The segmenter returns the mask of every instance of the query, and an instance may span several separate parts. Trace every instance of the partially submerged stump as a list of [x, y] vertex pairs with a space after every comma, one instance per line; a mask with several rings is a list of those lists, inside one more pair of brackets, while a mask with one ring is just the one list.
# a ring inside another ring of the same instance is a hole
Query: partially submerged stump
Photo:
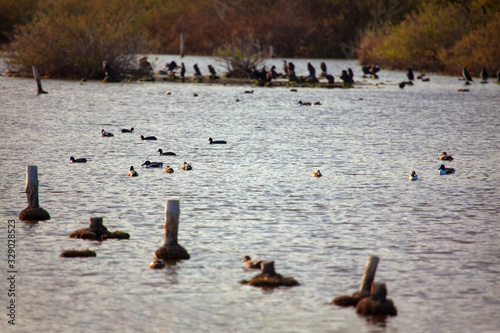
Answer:
[[95, 252], [88, 249], [86, 250], [66, 250], [61, 253], [60, 257], [70, 258], [71, 257], [96, 257], [96, 252]]
[[249, 284], [253, 286], [268, 288], [272, 288], [282, 286], [294, 286], [299, 285], [298, 281], [291, 277], [284, 277], [281, 275], [276, 273], [274, 269], [274, 261], [261, 261], [261, 271], [263, 272], [255, 276], [249, 281], [244, 280], [240, 282], [243, 284]]
[[90, 223], [88, 228], [80, 229], [74, 232], [69, 235], [70, 238], [78, 238], [83, 239], [96, 240], [117, 239], [129, 239], [130, 235], [127, 233], [119, 231], [111, 232], [103, 225], [103, 218], [101, 217], [90, 218]]
[[50, 216], [49, 213], [39, 206], [38, 189], [38, 185], [37, 166], [26, 166], [26, 183], [25, 190], [27, 197], [28, 207], [21, 211], [18, 219], [25, 221], [35, 221], [50, 220]]
[[397, 311], [392, 300], [386, 298], [387, 292], [386, 288], [385, 283], [373, 283], [371, 287], [371, 296], [360, 300], [356, 307], [356, 313], [367, 316], [397, 316]]
[[356, 306], [360, 300], [370, 296], [370, 292], [371, 284], [373, 283], [377, 267], [379, 260], [379, 258], [375, 256], [369, 256], [366, 263], [364, 272], [360, 286], [359, 290], [350, 296], [349, 295], [345, 295], [337, 297], [332, 302], [337, 305], [346, 307], [349, 306]]
[[178, 230], [180, 210], [179, 207], [179, 200], [171, 199], [167, 199], [165, 207], [165, 222], [164, 226], [165, 232], [165, 242], [163, 246], [156, 250], [154, 255], [156, 259], [171, 260], [190, 259], [190, 255], [182, 246], [178, 244]]

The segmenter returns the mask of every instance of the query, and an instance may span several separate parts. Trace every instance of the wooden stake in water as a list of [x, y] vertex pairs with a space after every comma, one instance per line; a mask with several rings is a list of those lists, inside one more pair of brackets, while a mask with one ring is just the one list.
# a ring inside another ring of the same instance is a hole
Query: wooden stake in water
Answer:
[[371, 286], [374, 280], [375, 275], [379, 260], [380, 259], [376, 256], [369, 256], [366, 263], [365, 268], [364, 274], [363, 275], [361, 284], [359, 289], [358, 292], [368, 291], [369, 293], [371, 290]]
[[181, 246], [178, 243], [178, 231], [180, 210], [179, 205], [179, 200], [173, 199], [167, 199], [165, 207], [165, 222], [164, 226], [165, 234], [165, 240], [164, 245], [155, 252], [155, 258], [158, 259], [168, 260], [189, 259], [190, 257], [189, 253]]
[[44, 209], [39, 207], [38, 186], [39, 182], [38, 181], [37, 166], [26, 166], [26, 183], [25, 190], [27, 197], [28, 207], [21, 212], [19, 216], [20, 220], [31, 221], [50, 220], [50, 215]]
[[182, 31], [180, 34], [180, 57], [183, 58], [184, 56], [185, 47], [184, 34]]
[[264, 261], [262, 262], [261, 263], [261, 269], [262, 273], [272, 276], [276, 275], [276, 273], [274, 267], [274, 261]]
[[45, 91], [43, 91], [40, 77], [37, 66], [32, 66], [33, 74], [35, 78], [37, 86], [37, 95], [43, 94], [47, 94], [47, 92]]

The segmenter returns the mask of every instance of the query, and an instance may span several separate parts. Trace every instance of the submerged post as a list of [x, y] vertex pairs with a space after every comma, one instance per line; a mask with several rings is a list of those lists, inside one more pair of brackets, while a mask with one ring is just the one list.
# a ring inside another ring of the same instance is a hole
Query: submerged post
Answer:
[[184, 34], [182, 31], [180, 34], [180, 57], [183, 58], [184, 56], [185, 45], [184, 38]]
[[261, 264], [261, 270], [263, 274], [266, 274], [271, 276], [276, 275], [276, 273], [274, 267], [274, 261], [262, 261]]
[[38, 68], [37, 66], [32, 66], [33, 74], [35, 78], [37, 86], [37, 95], [42, 94], [47, 94], [47, 92], [43, 91], [41, 83], [41, 80], [39, 75]]
[[167, 199], [165, 206], [165, 222], [164, 226], [165, 234], [164, 240], [165, 239], [164, 245], [158, 249], [155, 253], [155, 259], [171, 260], [189, 259], [190, 257], [189, 253], [181, 246], [178, 243], [178, 231], [180, 210], [179, 207], [179, 200], [175, 199]]
[[44, 209], [39, 207], [38, 184], [37, 166], [26, 166], [26, 181], [25, 192], [27, 196], [28, 207], [21, 211], [19, 216], [20, 220], [31, 221], [50, 220], [50, 215]]
[[365, 268], [364, 274], [363, 275], [361, 284], [359, 289], [358, 292], [362, 292], [365, 291], [370, 292], [372, 283], [373, 283], [376, 271], [378, 265], [379, 259], [377, 256], [369, 256], [366, 263]]

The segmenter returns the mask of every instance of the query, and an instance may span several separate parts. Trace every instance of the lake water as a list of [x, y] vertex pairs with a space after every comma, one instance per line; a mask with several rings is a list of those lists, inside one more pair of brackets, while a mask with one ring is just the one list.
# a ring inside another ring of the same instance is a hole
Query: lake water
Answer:
[[[7, 321], [7, 220], [16, 219], [16, 324], [13, 332], [498, 332], [500, 330], [500, 85], [475, 83], [467, 93], [456, 92], [464, 84], [455, 77], [428, 74], [430, 81], [401, 89], [395, 84], [405, 79], [405, 73], [382, 70], [378, 81], [362, 79], [359, 65], [353, 61], [327, 60], [328, 68], [337, 78], [341, 70], [352, 66], [357, 81], [366, 83], [352, 89], [297, 89], [197, 84], [151, 83], [106, 84], [96, 81], [42, 80], [47, 95], [37, 96], [34, 79], [0, 77], [0, 209], [2, 217], [0, 276], [1, 332], [11, 328]], [[386, 283], [388, 294], [398, 308], [398, 315], [378, 324], [357, 315], [353, 308], [341, 308], [331, 304], [333, 298], [357, 291], [367, 258], [370, 254], [381, 257], [375, 280]], [[179, 243], [188, 250], [192, 258], [161, 270], [148, 269], [156, 249], [163, 245], [164, 206], [167, 198], [180, 199]], [[266, 291], [237, 283], [258, 273], [243, 270], [241, 260], [243, 256], [275, 261], [276, 272], [299, 280], [300, 286]], [[50, 213], [51, 220], [32, 224], [19, 221], [17, 216], [27, 205], [24, 189], [26, 165], [38, 165], [40, 205]], [[89, 218], [102, 216], [108, 229], [129, 232], [130, 240], [96, 242], [68, 238], [69, 233], [88, 226]], [[97, 258], [67, 259], [58, 257], [66, 249], [88, 249], [97, 251]], [[444, 165], [457, 169], [454, 175], [438, 176], [438, 157], [444, 150], [456, 158]], [[174, 168], [174, 174], [139, 167], [146, 160], [165, 162]], [[203, 73], [210, 58], [185, 57], [189, 76], [194, 62], [198, 62]], [[294, 61], [299, 75], [305, 75], [306, 59]], [[70, 164], [69, 156], [88, 158], [87, 164]], [[227, 140], [227, 145], [208, 145], [208, 138]], [[131, 164], [140, 172], [137, 178], [126, 177]], [[159, 56], [156, 69], [168, 61], [179, 58]], [[297, 106], [298, 100], [323, 103], [317, 106]], [[176, 152], [177, 156], [158, 156], [157, 149]], [[156, 135], [158, 141], [141, 141], [139, 135]], [[420, 179], [410, 183], [406, 178], [415, 169]], [[185, 173], [180, 168], [186, 160], [194, 169]], [[113, 138], [101, 137], [101, 129], [115, 133]], [[134, 134], [122, 134], [119, 129], [134, 127]], [[324, 175], [320, 179], [311, 176], [318, 168]], [[281, 58], [271, 62], [281, 68]], [[319, 73], [319, 60], [312, 60]]]

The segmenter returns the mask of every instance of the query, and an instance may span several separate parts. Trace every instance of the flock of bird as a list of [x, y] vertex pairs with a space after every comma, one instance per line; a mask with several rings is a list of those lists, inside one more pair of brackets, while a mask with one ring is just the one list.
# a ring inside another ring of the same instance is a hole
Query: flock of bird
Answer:
[[[164, 164], [163, 162], [152, 162], [147, 159], [141, 166], [148, 168], [162, 168]], [[177, 156], [174, 152], [167, 151], [163, 151], [161, 148], [157, 150], [160, 156]], [[86, 163], [88, 159], [84, 158], [74, 158], [72, 155], [69, 160], [73, 163]], [[127, 176], [132, 177], [136, 177], [140, 174], [131, 165]], [[214, 140], [210, 137], [208, 140], [210, 144], [225, 144], [228, 142], [224, 140]], [[106, 131], [102, 128], [101, 133], [101, 137], [114, 137], [114, 134]], [[192, 170], [192, 166], [188, 163], [184, 162], [180, 169], [187, 171]], [[142, 135], [140, 135], [141, 140], [154, 141], [158, 139], [154, 136], [149, 136], [145, 137]], [[163, 170], [166, 173], [173, 173], [174, 169], [167, 164]], [[121, 129], [121, 133], [131, 133], [135, 132], [133, 127], [130, 129]]]
[[[456, 169], [452, 168], [446, 168], [444, 164], [441, 164], [438, 170], [439, 175], [454, 174]], [[454, 158], [450, 155], [445, 152], [442, 152], [438, 159], [442, 161], [453, 161]], [[412, 173], [406, 178], [411, 181], [415, 181], [418, 180], [418, 175], [417, 177], [416, 171], [412, 171]]]

